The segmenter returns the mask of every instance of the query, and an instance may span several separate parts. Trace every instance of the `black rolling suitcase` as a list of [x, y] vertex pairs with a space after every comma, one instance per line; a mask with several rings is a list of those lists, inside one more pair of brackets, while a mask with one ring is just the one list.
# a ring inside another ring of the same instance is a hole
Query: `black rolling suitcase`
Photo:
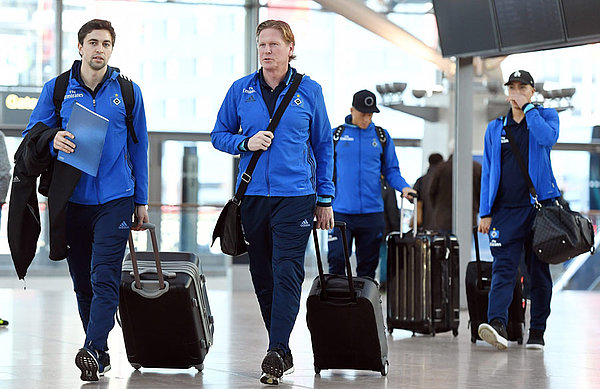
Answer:
[[[387, 325], [390, 335], [395, 328], [412, 331], [413, 333], [432, 334], [451, 330], [454, 336], [458, 335], [460, 307], [459, 302], [459, 247], [457, 238], [450, 234], [443, 234], [432, 231], [417, 232], [413, 227], [412, 233], [392, 232], [387, 237], [388, 258], [387, 263]], [[416, 225], [416, 208], [413, 214], [413, 225]], [[401, 216], [404, 209], [404, 199], [401, 199]]]
[[141, 367], [162, 368], [187, 368], [194, 367], [200, 371], [203, 369], [203, 361], [213, 341], [214, 327], [206, 292], [205, 277], [201, 272], [199, 258], [194, 253], [184, 252], [159, 252], [153, 224], [143, 224], [149, 229], [154, 252], [135, 252], [131, 233], [129, 239], [130, 254], [125, 257], [120, 288], [120, 300], [119, 309], [127, 357], [132, 366], [137, 369]]
[[[487, 323], [488, 295], [491, 287], [492, 269], [492, 262], [481, 261], [480, 256], [477, 228], [474, 228], [474, 235], [476, 260], [468, 263], [465, 278], [466, 291], [469, 315], [469, 324], [471, 332], [471, 342], [475, 344], [477, 340], [481, 340], [478, 334], [478, 328], [480, 324]], [[518, 271], [513, 294], [513, 298], [509, 308], [508, 317], [507, 333], [509, 341], [517, 341], [519, 345], [523, 343], [523, 337], [525, 322], [525, 315], [526, 301], [523, 297], [523, 281], [520, 273]]]
[[383, 376], [387, 375], [389, 364], [387, 357], [388, 350], [383, 318], [381, 297], [377, 282], [370, 278], [353, 277], [349, 258], [346, 238], [345, 223], [336, 221], [335, 226], [341, 229], [345, 255], [347, 276], [324, 274], [317, 236], [317, 231], [313, 227], [313, 233], [319, 274], [314, 280], [307, 302], [307, 323], [311, 336], [314, 358], [314, 369], [318, 375], [322, 369], [350, 369], [379, 371]]

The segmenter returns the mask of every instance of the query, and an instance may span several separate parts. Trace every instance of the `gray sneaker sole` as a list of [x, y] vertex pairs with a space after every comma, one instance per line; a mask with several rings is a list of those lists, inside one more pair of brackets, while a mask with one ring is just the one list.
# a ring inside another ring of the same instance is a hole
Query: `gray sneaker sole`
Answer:
[[99, 372], [99, 377], [103, 377], [105, 374], [106, 373], [111, 370], [111, 365], [108, 365], [104, 367], [104, 371], [103, 372]]
[[544, 347], [544, 345], [538, 344], [526, 344], [526, 349], [535, 350], [543, 351]]
[[75, 363], [77, 367], [81, 370], [81, 374], [80, 379], [84, 381], [98, 381], [98, 364], [95, 358], [89, 351], [84, 349], [80, 349], [76, 355], [75, 359]]
[[504, 350], [507, 349], [507, 344], [508, 344], [507, 340], [500, 336], [494, 328], [490, 324], [482, 323], [478, 329], [478, 333], [481, 339], [495, 347], [500, 350]]

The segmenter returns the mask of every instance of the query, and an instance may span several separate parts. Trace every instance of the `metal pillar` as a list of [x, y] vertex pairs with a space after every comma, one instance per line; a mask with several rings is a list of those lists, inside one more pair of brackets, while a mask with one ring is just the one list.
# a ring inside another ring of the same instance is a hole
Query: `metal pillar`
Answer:
[[55, 21], [55, 53], [56, 69], [55, 74], [60, 74], [63, 72], [62, 65], [63, 32], [62, 26], [63, 0], [56, 0]]
[[181, 215], [180, 238], [180, 251], [197, 252], [198, 248], [197, 239], [198, 207], [197, 209], [199, 188], [198, 175], [198, 159], [196, 146], [184, 146], [182, 177], [182, 204]]
[[245, 73], [249, 74], [257, 70], [258, 62], [258, 56], [256, 44], [255, 34], [259, 19], [259, 0], [246, 0], [245, 6], [246, 10], [245, 27]]
[[455, 82], [455, 126], [454, 130], [455, 148], [453, 163], [453, 224], [452, 229], [458, 238], [460, 246], [460, 305], [462, 309], [467, 307], [464, 281], [467, 264], [471, 260], [472, 234], [472, 205], [473, 201], [472, 166], [473, 162], [472, 155], [473, 109], [473, 57], [458, 58]]
[[148, 158], [149, 164], [149, 203], [161, 205], [162, 201], [162, 165], [163, 139], [160, 137], [149, 136], [149, 154]]

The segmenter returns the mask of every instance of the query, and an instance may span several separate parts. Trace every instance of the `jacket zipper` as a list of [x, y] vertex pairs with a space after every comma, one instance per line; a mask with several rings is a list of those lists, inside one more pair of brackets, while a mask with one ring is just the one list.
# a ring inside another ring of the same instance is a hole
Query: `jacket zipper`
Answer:
[[359, 197], [359, 208], [361, 213], [363, 213], [362, 196], [361, 184], [362, 180], [362, 176], [360, 167], [362, 166], [362, 129], [358, 128], [359, 141], [358, 143], [359, 151], [358, 149], [358, 154], [359, 170], [358, 168], [359, 183], [358, 188], [359, 194], [358, 199]]
[[[266, 116], [269, 117], [269, 123], [271, 122], [271, 118], [267, 107], [263, 97], [260, 85], [259, 81], [256, 89], [260, 99], [259, 99], [263, 108], [263, 112], [266, 113]], [[269, 173], [268, 175], [269, 167], [269, 156], [268, 154], [265, 156], [266, 160], [266, 166], [264, 174], [265, 174], [265, 182], [267, 186], [267, 197], [271, 196], [270, 195], [270, 190]], [[267, 152], [263, 152], [264, 155]]]
[[[270, 174], [269, 175], [270, 169], [270, 153], [267, 154], [266, 165], [266, 178], [268, 197], [272, 196], [271, 195], [270, 182], [269, 178]], [[274, 115], [278, 108], [281, 103], [282, 98], [281, 93], [283, 93], [283, 90], [278, 97], [276, 105], [273, 113]], [[272, 119], [271, 115], [269, 113], [269, 124], [271, 123]], [[263, 103], [266, 109], [266, 104], [264, 101], [264, 97], [263, 99]], [[272, 142], [271, 145], [267, 150], [268, 152], [271, 148], [272, 146]], [[267, 109], [267, 114], [268, 112], [268, 107]], [[259, 87], [260, 89], [260, 84]]]
[[[107, 83], [111, 82], [113, 80], [111, 76], [109, 76], [102, 85], [100, 89], [96, 93], [92, 92], [93, 102], [94, 112], [96, 112], [96, 98], [97, 94], [102, 92], [103, 90], [107, 88]], [[95, 177], [94, 179], [96, 195], [98, 204], [101, 204], [100, 197], [101, 197], [99, 191], [99, 182], [98, 177]]]

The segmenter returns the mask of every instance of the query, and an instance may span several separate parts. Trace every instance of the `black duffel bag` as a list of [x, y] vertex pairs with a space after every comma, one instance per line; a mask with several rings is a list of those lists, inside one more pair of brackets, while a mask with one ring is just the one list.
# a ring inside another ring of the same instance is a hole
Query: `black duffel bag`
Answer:
[[532, 245], [533, 251], [541, 261], [551, 264], [559, 264], [587, 251], [595, 252], [593, 225], [590, 220], [578, 213], [564, 208], [555, 200], [555, 205], [543, 206], [539, 203], [537, 193], [520, 152], [514, 140], [510, 126], [504, 126], [505, 132], [509, 140], [509, 143], [524, 178], [527, 184], [529, 192], [534, 201], [537, 212], [532, 227], [533, 232]]
[[594, 252], [594, 230], [591, 221], [577, 212], [567, 210], [558, 204], [550, 206], [537, 206], [538, 210], [532, 227], [533, 231], [532, 247], [535, 254], [542, 261], [551, 264], [558, 264], [568, 260], [587, 251]]
[[221, 251], [225, 254], [235, 256], [243, 254], [247, 252], [247, 245], [245, 240], [241, 221], [240, 208], [236, 203], [234, 198], [227, 203], [220, 214], [214, 229], [213, 232], [213, 244], [216, 238], [220, 238]]

